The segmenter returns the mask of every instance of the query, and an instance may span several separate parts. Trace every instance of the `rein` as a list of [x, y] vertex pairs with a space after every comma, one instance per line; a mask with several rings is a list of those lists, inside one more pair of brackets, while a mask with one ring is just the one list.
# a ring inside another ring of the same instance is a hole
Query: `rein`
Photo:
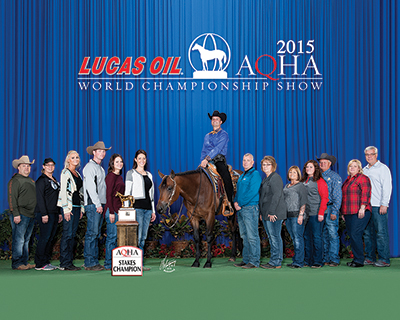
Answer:
[[[202, 178], [202, 173], [200, 170], [200, 181], [197, 196], [196, 202], [190, 217], [182, 227], [183, 227], [189, 223], [192, 220], [194, 212], [197, 207], [200, 194]], [[167, 177], [166, 175], [166, 180], [168, 177], [172, 180], [174, 184], [173, 192], [172, 192], [167, 205], [168, 207], [168, 216], [171, 217], [170, 212], [170, 207], [171, 201], [175, 193], [176, 189], [176, 182], [169, 174]], [[182, 201], [182, 203], [177, 218], [174, 223], [171, 227], [168, 227], [169, 229], [174, 227], [179, 220], [180, 219], [183, 203]]]

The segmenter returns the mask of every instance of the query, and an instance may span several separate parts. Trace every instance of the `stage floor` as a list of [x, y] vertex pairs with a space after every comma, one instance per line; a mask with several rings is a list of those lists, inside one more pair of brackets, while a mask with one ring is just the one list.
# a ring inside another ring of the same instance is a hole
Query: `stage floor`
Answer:
[[[145, 265], [151, 267], [151, 271], [145, 272], [143, 277], [112, 277], [110, 271], [38, 271], [34, 269], [26, 271], [15, 271], [11, 269], [11, 261], [0, 261], [0, 313], [3, 320], [13, 315], [20, 319], [134, 319], [253, 319], [258, 316], [273, 319], [352, 319], [381, 319], [386, 317], [393, 318], [398, 316], [400, 283], [400, 259], [392, 259], [392, 265], [388, 268], [378, 268], [370, 266], [354, 269], [345, 265], [348, 260], [342, 260], [339, 268], [325, 267], [318, 269], [291, 269], [287, 267], [277, 270], [254, 269], [248, 270], [233, 267], [233, 263], [224, 258], [213, 259], [213, 269], [191, 268], [193, 259], [176, 259], [175, 271], [168, 273], [160, 269], [161, 259], [147, 259]], [[285, 258], [284, 265], [292, 261]], [[83, 261], [75, 261], [77, 265], [82, 265]], [[206, 259], [201, 259], [203, 265]], [[58, 260], [52, 264], [58, 265]]]

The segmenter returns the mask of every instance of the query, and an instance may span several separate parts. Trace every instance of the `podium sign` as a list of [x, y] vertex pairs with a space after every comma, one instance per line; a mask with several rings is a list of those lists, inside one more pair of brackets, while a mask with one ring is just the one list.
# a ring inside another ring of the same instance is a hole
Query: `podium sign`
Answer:
[[112, 254], [112, 276], [143, 276], [143, 251], [137, 247], [129, 246], [121, 246], [113, 249]]
[[131, 208], [120, 208], [118, 212], [118, 221], [136, 221], [136, 213], [135, 209]]

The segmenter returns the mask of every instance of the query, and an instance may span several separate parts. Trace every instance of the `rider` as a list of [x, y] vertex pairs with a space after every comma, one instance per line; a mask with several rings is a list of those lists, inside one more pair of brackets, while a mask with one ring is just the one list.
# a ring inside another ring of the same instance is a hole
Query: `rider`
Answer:
[[227, 197], [233, 209], [233, 186], [231, 177], [227, 166], [226, 157], [229, 139], [228, 133], [220, 127], [227, 120], [227, 115], [216, 110], [215, 110], [211, 116], [208, 112], [208, 115], [211, 120], [211, 123], [213, 130], [205, 136], [201, 156], [201, 167], [205, 168], [209, 162], [214, 164], [223, 181]]

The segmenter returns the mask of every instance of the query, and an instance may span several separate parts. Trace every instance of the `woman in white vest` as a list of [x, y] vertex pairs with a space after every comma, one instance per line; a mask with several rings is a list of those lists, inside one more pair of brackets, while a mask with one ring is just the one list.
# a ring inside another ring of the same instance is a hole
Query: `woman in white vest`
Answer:
[[137, 220], [139, 224], [138, 235], [138, 247], [143, 250], [150, 222], [154, 221], [156, 217], [155, 213], [154, 196], [154, 185], [151, 172], [145, 170], [147, 162], [147, 155], [145, 151], [140, 149], [135, 154], [133, 168], [127, 172], [125, 184], [125, 195], [131, 195], [135, 198], [134, 208], [135, 206]]

